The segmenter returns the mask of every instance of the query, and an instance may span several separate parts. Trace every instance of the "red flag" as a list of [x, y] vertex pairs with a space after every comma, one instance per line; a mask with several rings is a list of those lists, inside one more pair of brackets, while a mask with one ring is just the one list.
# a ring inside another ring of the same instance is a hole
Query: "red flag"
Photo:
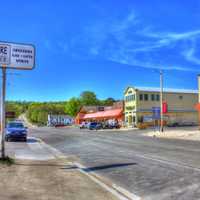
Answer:
[[162, 109], [163, 113], [167, 113], [168, 111], [168, 107], [167, 102], [163, 102], [163, 111]]
[[195, 105], [195, 109], [199, 111], [200, 111], [200, 103], [198, 103]]

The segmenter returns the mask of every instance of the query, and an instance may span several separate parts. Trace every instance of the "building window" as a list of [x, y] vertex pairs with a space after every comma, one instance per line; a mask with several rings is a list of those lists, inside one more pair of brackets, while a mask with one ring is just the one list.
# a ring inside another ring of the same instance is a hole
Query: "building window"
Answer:
[[183, 96], [179, 96], [179, 99], [182, 100], [183, 98]]
[[143, 94], [140, 94], [139, 97], [140, 100], [143, 101]]
[[160, 101], [160, 95], [158, 93], [156, 96], [156, 101]]
[[126, 102], [133, 101], [135, 100], [135, 95], [128, 95], [130, 96], [126, 96], [125, 99]]
[[148, 94], [144, 94], [144, 100], [147, 101], [148, 101]]
[[155, 99], [155, 95], [153, 94], [151, 94], [151, 101], [154, 101]]
[[143, 116], [139, 116], [138, 118], [138, 122], [141, 123], [143, 123]]

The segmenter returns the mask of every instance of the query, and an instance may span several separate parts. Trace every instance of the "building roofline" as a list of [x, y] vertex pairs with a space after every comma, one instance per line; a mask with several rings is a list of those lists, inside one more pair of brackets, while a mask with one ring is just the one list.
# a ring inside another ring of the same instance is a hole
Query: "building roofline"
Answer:
[[[169, 88], [163, 88], [163, 92], [166, 93], [178, 93], [193, 94], [198, 94], [198, 90], [183, 89]], [[137, 87], [129, 86], [125, 89], [124, 94], [125, 94], [129, 88], [133, 88], [135, 90], [147, 92], [160, 92], [160, 88], [148, 87]], [[200, 74], [199, 75], [200, 77]]]
[[132, 86], [127, 86], [125, 90], [124, 91], [124, 95], [126, 93], [129, 88], [134, 88], [132, 89], [136, 90], [136, 88]]
[[[179, 93], [194, 94], [198, 94], [198, 90], [183, 89], [169, 88], [163, 88], [163, 92], [166, 93]], [[153, 92], [160, 92], [160, 88], [156, 88], [144, 87], [136, 87], [138, 88], [134, 88], [140, 91]]]

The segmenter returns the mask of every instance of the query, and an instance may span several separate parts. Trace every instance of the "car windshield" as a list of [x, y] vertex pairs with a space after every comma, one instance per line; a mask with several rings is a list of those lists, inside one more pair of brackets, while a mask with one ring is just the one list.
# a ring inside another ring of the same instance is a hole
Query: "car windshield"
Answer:
[[6, 126], [9, 128], [24, 128], [24, 125], [21, 123], [10, 123]]

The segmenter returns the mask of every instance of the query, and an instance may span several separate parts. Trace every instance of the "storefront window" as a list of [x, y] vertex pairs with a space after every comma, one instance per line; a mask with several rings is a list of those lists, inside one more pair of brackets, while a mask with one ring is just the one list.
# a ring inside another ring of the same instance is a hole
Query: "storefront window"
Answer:
[[148, 94], [144, 94], [144, 100], [147, 101], [148, 101]]

